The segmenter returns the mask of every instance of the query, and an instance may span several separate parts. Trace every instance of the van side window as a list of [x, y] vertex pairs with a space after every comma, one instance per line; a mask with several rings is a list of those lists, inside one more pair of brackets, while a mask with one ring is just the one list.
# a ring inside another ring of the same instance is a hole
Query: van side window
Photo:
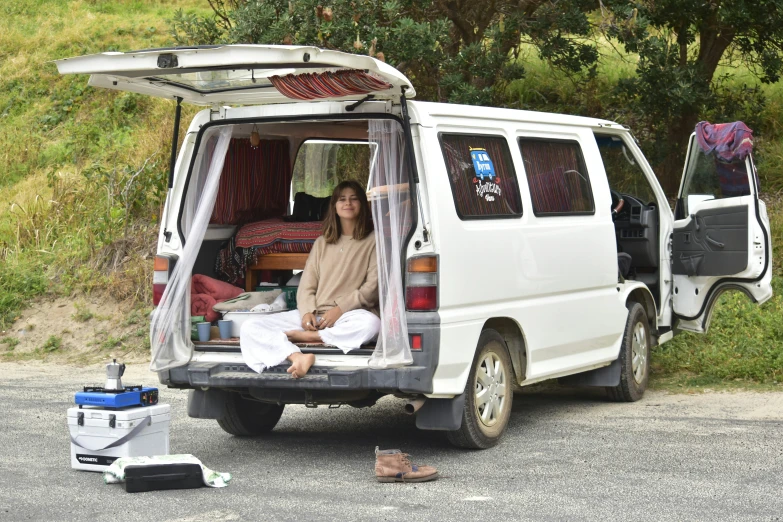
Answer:
[[532, 200], [534, 215], [539, 216], [576, 215], [594, 214], [595, 210], [593, 198], [586, 167], [580, 146], [577, 141], [530, 138], [519, 138], [518, 142], [524, 164]]
[[513, 218], [521, 216], [522, 208], [517, 178], [513, 165], [507, 140], [501, 136], [452, 134], [441, 134], [439, 136], [458, 216], [463, 220], [493, 218]]

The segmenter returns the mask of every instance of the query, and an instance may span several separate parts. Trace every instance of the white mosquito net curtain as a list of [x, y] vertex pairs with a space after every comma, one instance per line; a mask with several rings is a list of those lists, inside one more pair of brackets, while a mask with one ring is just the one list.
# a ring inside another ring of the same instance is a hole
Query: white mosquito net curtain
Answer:
[[208, 130], [202, 138], [202, 143], [208, 145], [200, 147], [195, 163], [195, 167], [190, 182], [193, 188], [189, 190], [185, 200], [181, 224], [185, 240], [184, 248], [170, 277], [159, 304], [153, 313], [151, 321], [151, 346], [152, 358], [150, 366], [151, 371], [160, 371], [183, 365], [190, 361], [193, 351], [193, 345], [190, 339], [190, 288], [192, 271], [211, 217], [219, 186], [220, 178], [232, 133], [231, 127], [226, 126]]
[[[369, 362], [371, 368], [393, 368], [413, 363], [407, 329], [402, 272], [402, 247], [411, 225], [411, 205], [408, 175], [405, 159], [404, 135], [401, 127], [395, 120], [369, 120], [368, 127], [369, 141], [377, 146], [377, 153], [371, 165], [368, 187], [376, 233], [376, 246], [378, 263], [381, 327], [375, 350]], [[185, 199], [181, 223], [185, 239], [184, 248], [171, 275], [158, 307], [153, 312], [151, 330], [152, 371], [159, 371], [181, 366], [190, 362], [194, 347], [190, 339], [190, 284], [192, 271], [211, 217], [232, 132], [230, 126], [209, 129], [202, 138], [203, 146], [199, 147], [189, 189]]]
[[405, 163], [404, 135], [401, 126], [394, 120], [369, 120], [369, 142], [377, 144], [377, 156], [371, 167], [368, 189], [375, 229], [376, 246], [378, 265], [379, 293], [381, 317], [381, 326], [375, 350], [369, 361], [369, 366], [373, 368], [387, 368], [403, 366], [413, 362], [408, 335], [402, 273], [402, 247], [411, 225], [411, 206], [408, 173]]

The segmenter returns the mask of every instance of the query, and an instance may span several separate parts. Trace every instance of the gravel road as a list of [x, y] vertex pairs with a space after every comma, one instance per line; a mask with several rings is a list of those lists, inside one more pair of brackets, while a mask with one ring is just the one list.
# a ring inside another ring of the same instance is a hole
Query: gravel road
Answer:
[[[449, 446], [438, 433], [416, 431], [414, 418], [404, 414], [400, 400], [385, 399], [371, 409], [288, 407], [273, 434], [260, 439], [238, 439], [224, 433], [214, 421], [189, 419], [186, 413], [186, 392], [161, 389], [161, 401], [172, 404], [171, 450], [176, 453], [192, 453], [214, 470], [233, 473], [234, 479], [227, 489], [204, 489], [128, 494], [118, 485], [103, 485], [100, 474], [71, 470], [65, 417], [75, 392], [84, 384], [102, 384], [103, 366], [82, 368], [39, 363], [0, 363], [0, 520], [147, 520], [176, 521], [247, 520], [480, 520], [733, 520], [783, 520], [783, 393], [709, 393], [684, 396], [651, 391], [637, 404], [608, 403], [601, 394], [580, 390], [542, 390], [515, 396], [511, 426], [498, 447], [484, 451], [460, 451]], [[400, 448], [413, 455], [414, 462], [435, 465], [443, 477], [435, 483], [413, 484], [377, 484], [372, 473], [375, 446]], [[157, 384], [144, 365], [137, 364], [126, 371], [125, 383]]]

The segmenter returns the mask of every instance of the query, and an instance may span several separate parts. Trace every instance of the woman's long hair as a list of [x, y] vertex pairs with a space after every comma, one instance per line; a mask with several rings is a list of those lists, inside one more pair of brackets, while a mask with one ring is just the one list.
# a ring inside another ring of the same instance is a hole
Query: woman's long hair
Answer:
[[336, 212], [336, 204], [338, 203], [341, 193], [346, 189], [352, 189], [355, 193], [359, 201], [360, 207], [353, 233], [353, 239], [357, 240], [361, 240], [368, 236], [374, 229], [372, 218], [368, 202], [364, 188], [357, 182], [352, 180], [340, 182], [334, 190], [330, 200], [327, 214], [323, 222], [323, 235], [327, 243], [336, 243], [342, 234], [341, 226], [339, 217]]

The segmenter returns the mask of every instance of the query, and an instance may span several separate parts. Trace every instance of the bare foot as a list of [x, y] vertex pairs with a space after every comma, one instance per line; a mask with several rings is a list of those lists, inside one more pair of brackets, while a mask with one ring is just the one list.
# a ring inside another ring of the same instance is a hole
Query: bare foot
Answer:
[[307, 373], [315, 361], [315, 354], [303, 354], [299, 352], [294, 352], [286, 358], [292, 362], [291, 366], [287, 369], [287, 373], [291, 374], [293, 378], [300, 378], [307, 374]]
[[289, 341], [293, 343], [321, 343], [323, 342], [318, 332], [316, 331], [293, 330], [285, 332], [285, 333]]

